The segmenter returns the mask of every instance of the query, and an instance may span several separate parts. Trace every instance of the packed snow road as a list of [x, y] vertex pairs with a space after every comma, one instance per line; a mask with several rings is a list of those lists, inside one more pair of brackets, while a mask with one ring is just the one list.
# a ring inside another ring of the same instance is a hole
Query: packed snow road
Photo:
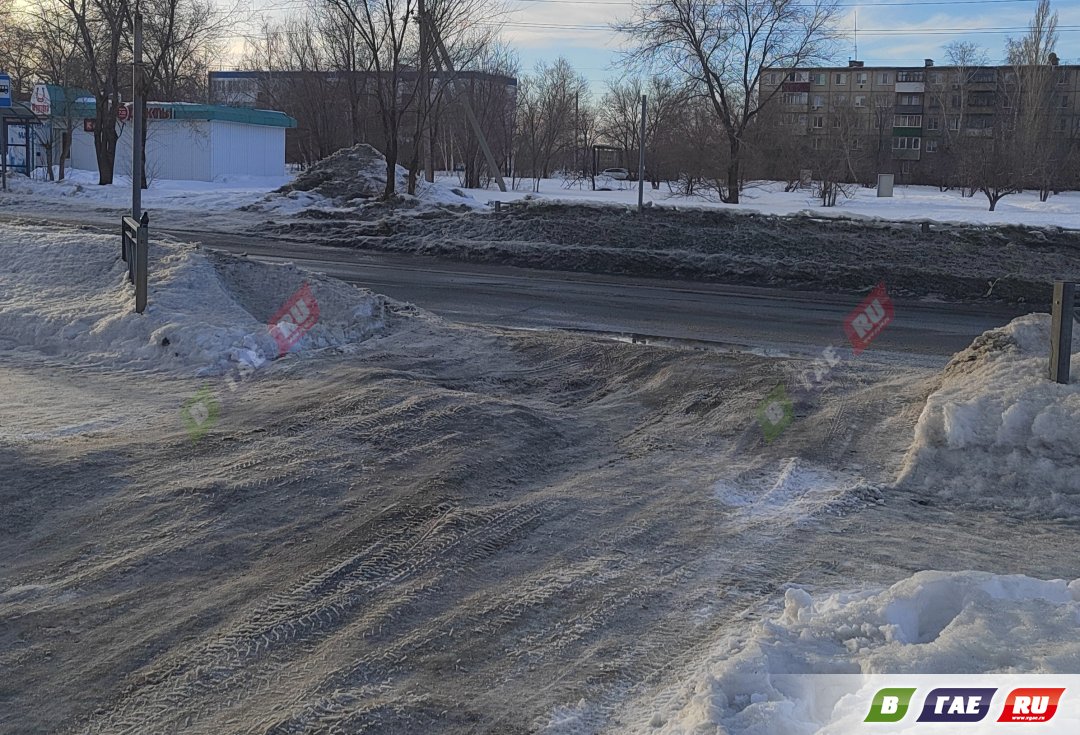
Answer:
[[[792, 400], [790, 425], [767, 441], [758, 418], [764, 396], [820, 367], [809, 360], [631, 344], [574, 334], [511, 331], [450, 323], [418, 309], [300, 270], [163, 243], [151, 257], [155, 275], [147, 315], [133, 315], [114, 237], [15, 226], [0, 239], [0, 467], [0, 671], [0, 731], [18, 733], [474, 733], [684, 731], [725, 720], [727, 697], [689, 705], [681, 687], [716, 645], [777, 614], [793, 584], [817, 593], [884, 586], [925, 569], [1027, 574], [1041, 579], [1077, 577], [1077, 435], [1067, 430], [1080, 414], [1078, 386], [1045, 386], [1035, 377], [1046, 320], [1029, 320], [983, 340], [941, 372], [916, 360], [843, 359]], [[284, 356], [265, 326], [305, 283], [318, 305], [318, 320]], [[937, 626], [966, 614], [955, 606], [932, 610]]]

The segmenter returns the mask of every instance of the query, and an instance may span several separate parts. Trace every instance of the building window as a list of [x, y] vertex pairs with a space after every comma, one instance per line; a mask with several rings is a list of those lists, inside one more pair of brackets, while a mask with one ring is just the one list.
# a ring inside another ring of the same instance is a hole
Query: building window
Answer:
[[814, 84], [818, 86], [824, 86], [826, 82], [826, 77], [825, 73], [815, 73], [812, 75]]
[[924, 77], [922, 71], [904, 71], [897, 73], [897, 82], [922, 82]]
[[808, 93], [804, 92], [792, 93], [783, 93], [782, 98], [782, 103], [786, 105], [806, 105], [808, 101]]
[[940, 84], [943, 80], [943, 76], [941, 72], [933, 72], [929, 74], [929, 81], [933, 84]]
[[938, 148], [938, 140], [927, 140], [925, 146], [925, 151], [929, 153], [937, 152]]
[[812, 147], [816, 150], [820, 150], [823, 146], [823, 138], [819, 137], [812, 138]]
[[891, 74], [888, 72], [881, 72], [879, 75], [879, 83], [884, 85], [885, 84], [889, 84], [891, 81]]
[[848, 73], [836, 73], [834, 76], [834, 84], [839, 85], [847, 85], [848, 81]]
[[851, 140], [851, 150], [856, 151], [861, 150], [863, 146], [861, 138], [856, 137]]
[[819, 129], [824, 127], [824, 116], [817, 115], [813, 117], [813, 128]]
[[856, 83], [863, 84], [867, 83], [868, 79], [868, 72], [860, 72], [856, 74]]
[[801, 128], [805, 129], [807, 125], [808, 120], [808, 116], [805, 114], [799, 114], [797, 120], [798, 120], [798, 124]]
[[865, 107], [866, 97], [861, 95], [854, 97], [854, 107]]
[[1067, 118], [1058, 118], [1056, 125], [1056, 132], [1065, 132], [1067, 129]]
[[955, 108], [959, 108], [962, 104], [962, 100], [961, 95], [957, 94], [951, 95], [951, 107]]
[[905, 106], [922, 106], [923, 98], [921, 94], [900, 94], [898, 97], [898, 104]]
[[833, 128], [838, 129], [841, 127], [841, 119], [838, 115], [834, 115], [831, 119], [832, 125]]
[[1068, 75], [1066, 71], [1063, 70], [1058, 72], [1057, 77], [1057, 84], [1066, 84]]
[[894, 127], [922, 127], [922, 115], [895, 115]]
[[918, 137], [897, 137], [893, 139], [893, 150], [919, 150], [921, 139]]
[[845, 105], [847, 101], [847, 95], [841, 94], [835, 96], [835, 106], [839, 107]]
[[787, 77], [788, 82], [800, 82], [804, 83], [809, 81], [809, 73], [805, 71], [798, 71], [794, 72], [790, 72]]
[[935, 117], [927, 117], [927, 130], [934, 131], [939, 130], [940, 122], [939, 118]]
[[1069, 105], [1069, 99], [1068, 95], [1062, 95], [1060, 98], [1060, 108], [1067, 108]]
[[821, 109], [824, 105], [824, 100], [823, 96], [819, 95], [814, 95], [812, 99], [812, 109]]

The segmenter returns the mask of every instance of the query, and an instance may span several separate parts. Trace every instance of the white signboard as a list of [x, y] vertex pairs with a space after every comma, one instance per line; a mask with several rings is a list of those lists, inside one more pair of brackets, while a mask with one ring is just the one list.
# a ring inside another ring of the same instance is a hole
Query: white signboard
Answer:
[[0, 107], [11, 107], [12, 103], [11, 88], [11, 80], [9, 74], [0, 74]]
[[51, 98], [47, 86], [43, 84], [39, 84], [35, 86], [32, 94], [30, 104], [31, 110], [35, 115], [42, 116], [47, 116], [51, 115]]

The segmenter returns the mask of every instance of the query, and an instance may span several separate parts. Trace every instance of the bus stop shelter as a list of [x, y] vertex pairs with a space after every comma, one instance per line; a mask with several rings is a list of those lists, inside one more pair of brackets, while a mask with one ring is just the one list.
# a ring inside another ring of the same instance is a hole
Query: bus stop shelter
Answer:
[[25, 103], [16, 101], [8, 108], [0, 107], [0, 153], [3, 182], [5, 190], [8, 171], [31, 176], [35, 168], [45, 165], [43, 152], [37, 140], [36, 129], [41, 125], [41, 121]]

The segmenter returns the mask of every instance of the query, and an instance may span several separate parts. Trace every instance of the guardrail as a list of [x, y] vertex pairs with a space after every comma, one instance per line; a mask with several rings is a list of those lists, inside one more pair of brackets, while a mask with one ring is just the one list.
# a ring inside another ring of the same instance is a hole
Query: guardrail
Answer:
[[125, 215], [122, 220], [122, 257], [128, 266], [128, 280], [135, 285], [135, 311], [140, 314], [144, 312], [147, 301], [148, 235], [149, 215], [144, 212], [140, 221]]
[[1052, 308], [1051, 344], [1049, 377], [1052, 381], [1062, 384], [1069, 384], [1072, 352], [1072, 338], [1075, 303], [1076, 282], [1056, 281], [1054, 285]]

